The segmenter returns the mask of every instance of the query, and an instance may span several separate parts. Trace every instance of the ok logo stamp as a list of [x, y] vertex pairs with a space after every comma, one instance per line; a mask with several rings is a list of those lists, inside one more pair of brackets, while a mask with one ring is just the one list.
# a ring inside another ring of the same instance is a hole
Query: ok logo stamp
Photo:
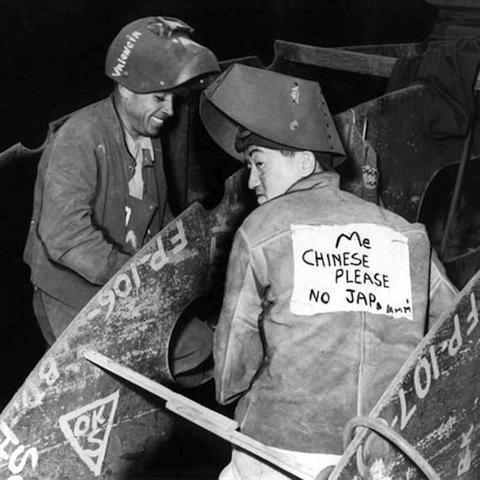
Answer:
[[61, 430], [66, 438], [83, 461], [93, 473], [96, 477], [100, 475], [108, 444], [108, 440], [113, 423], [118, 403], [119, 395], [119, 391], [108, 396], [60, 417], [59, 422]]

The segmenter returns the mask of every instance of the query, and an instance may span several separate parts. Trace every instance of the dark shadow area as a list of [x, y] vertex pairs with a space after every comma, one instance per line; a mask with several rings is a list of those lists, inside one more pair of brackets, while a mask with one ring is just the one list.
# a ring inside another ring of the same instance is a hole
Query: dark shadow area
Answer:
[[[165, 401], [119, 377], [113, 375], [120, 384], [125, 385], [158, 409], [156, 413], [156, 421], [161, 432], [154, 437], [137, 439], [135, 443], [136, 447], [134, 451], [122, 454], [120, 459], [123, 466], [118, 480], [145, 480], [149, 479], [162, 480], [184, 479], [193, 480], [212, 480], [217, 479], [221, 469], [230, 461], [231, 445], [220, 437], [166, 409]], [[233, 405], [221, 406], [215, 402], [214, 381], [209, 381], [200, 386], [193, 388], [183, 388], [177, 384], [169, 385], [172, 390], [197, 403], [224, 416], [233, 417]], [[116, 431], [112, 429], [112, 436], [116, 435]]]
[[[448, 234], [445, 251], [442, 256], [442, 260], [446, 268], [448, 277], [461, 289], [480, 267], [480, 196], [478, 195], [480, 182], [480, 161], [476, 159], [467, 163], [457, 206], [451, 228]], [[419, 216], [419, 220], [426, 225], [432, 244], [439, 255], [450, 203], [452, 197], [459, 164], [457, 163], [446, 167], [436, 174], [429, 186], [425, 194]]]
[[[167, 442], [162, 445], [150, 445], [146, 450], [141, 462], [137, 462], [128, 479], [141, 480], [145, 479], [170, 480], [176, 479], [201, 480], [213, 480], [217, 478], [222, 468], [229, 462], [231, 447], [228, 442], [180, 417], [176, 416], [172, 435]], [[229, 407], [219, 407], [215, 400], [213, 380], [204, 385], [193, 389], [182, 390], [178, 392], [205, 406], [228, 416], [233, 416], [233, 409]]]
[[186, 388], [200, 385], [211, 379], [213, 374], [213, 359], [212, 355], [214, 326], [217, 322], [220, 309], [218, 302], [210, 301], [206, 298], [200, 298], [191, 303], [178, 319], [174, 327], [168, 346], [168, 364], [169, 372], [179, 385]]
[[13, 150], [10, 155], [0, 156], [0, 217], [2, 221], [2, 234], [0, 238], [0, 287], [2, 306], [2, 312], [0, 326], [1, 350], [0, 373], [2, 384], [0, 402], [2, 407], [7, 403], [45, 350], [45, 343], [35, 320], [31, 303], [32, 289], [29, 280], [29, 270], [22, 260], [24, 245], [28, 230], [32, 204], [33, 188], [39, 154], [16, 154]]

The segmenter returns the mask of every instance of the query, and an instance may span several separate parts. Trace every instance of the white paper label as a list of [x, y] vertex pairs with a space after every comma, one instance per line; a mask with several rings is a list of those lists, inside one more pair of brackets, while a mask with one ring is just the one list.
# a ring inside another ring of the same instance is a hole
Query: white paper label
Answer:
[[406, 236], [388, 227], [374, 224], [350, 224], [338, 226], [329, 226], [291, 225], [294, 263], [294, 286], [290, 305], [291, 313], [301, 315], [313, 315], [319, 313], [347, 311], [366, 312], [413, 320], [408, 240]]

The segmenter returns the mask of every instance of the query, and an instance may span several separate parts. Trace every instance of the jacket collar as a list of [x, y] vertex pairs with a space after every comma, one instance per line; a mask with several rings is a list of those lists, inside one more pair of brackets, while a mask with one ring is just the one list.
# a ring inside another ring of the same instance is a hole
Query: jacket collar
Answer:
[[307, 190], [315, 188], [328, 187], [339, 189], [340, 181], [340, 177], [338, 173], [333, 171], [326, 171], [324, 172], [315, 173], [307, 177], [302, 179], [295, 183], [288, 189], [286, 193], [291, 193], [296, 191]]
[[124, 143], [127, 150], [128, 151], [125, 138], [124, 130], [115, 104], [113, 92], [110, 96], [105, 99], [105, 113], [104, 120], [105, 122], [113, 132], [118, 141], [122, 140], [122, 143]]

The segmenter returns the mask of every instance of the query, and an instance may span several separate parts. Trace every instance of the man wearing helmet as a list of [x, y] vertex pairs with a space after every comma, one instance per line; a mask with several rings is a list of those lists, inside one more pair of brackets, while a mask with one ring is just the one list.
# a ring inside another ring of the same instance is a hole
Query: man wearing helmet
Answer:
[[[106, 58], [105, 73], [116, 82], [112, 95], [71, 115], [50, 140], [40, 160], [34, 194], [34, 211], [24, 257], [31, 268], [31, 278], [34, 285], [34, 310], [46, 340], [50, 345], [89, 300], [134, 253], [160, 230], [170, 218], [161, 144], [158, 135], [165, 121], [173, 115], [173, 101], [176, 89], [219, 70], [217, 60], [211, 51], [189, 39], [192, 29], [180, 20], [160, 17], [138, 19], [124, 27], [112, 42]], [[208, 335], [201, 321], [192, 326], [208, 345]]]
[[[332, 168], [344, 160], [344, 151], [318, 83], [273, 72], [234, 64], [202, 93], [200, 114], [208, 132], [223, 149], [246, 164], [249, 170], [249, 187], [255, 192], [259, 205], [247, 218], [236, 233], [230, 256], [223, 305], [214, 339], [215, 376], [217, 399], [222, 405], [238, 399], [235, 417], [244, 433], [311, 467], [312, 476], [337, 461], [342, 452], [342, 431], [349, 418], [368, 413], [431, 324], [452, 301], [456, 293], [435, 256], [431, 254], [430, 244], [423, 225], [410, 223], [393, 213], [339, 189], [339, 176]], [[291, 478], [243, 451], [234, 449], [231, 462], [220, 475], [221, 480], [234, 480], [260, 478], [267, 480]]]

